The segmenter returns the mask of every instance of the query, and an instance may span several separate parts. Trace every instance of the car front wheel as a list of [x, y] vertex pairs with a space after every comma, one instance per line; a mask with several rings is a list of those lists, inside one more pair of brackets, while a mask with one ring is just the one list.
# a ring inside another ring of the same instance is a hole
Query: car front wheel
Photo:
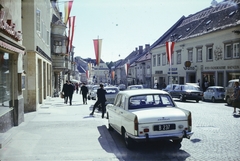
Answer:
[[184, 96], [182, 94], [180, 97], [180, 101], [184, 102], [185, 100]]
[[216, 101], [214, 97], [212, 97], [212, 102], [214, 103]]

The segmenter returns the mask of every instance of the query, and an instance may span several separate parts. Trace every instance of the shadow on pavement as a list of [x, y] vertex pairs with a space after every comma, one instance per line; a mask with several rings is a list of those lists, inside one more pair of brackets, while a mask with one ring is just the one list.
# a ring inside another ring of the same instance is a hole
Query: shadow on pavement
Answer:
[[98, 139], [100, 143], [104, 150], [108, 152], [113, 153], [118, 159], [126, 161], [139, 160], [149, 160], [153, 161], [166, 160], [176, 159], [179, 161], [184, 161], [191, 155], [185, 151], [180, 149], [181, 148], [181, 144], [175, 144], [172, 142], [168, 140], [164, 140], [149, 142], [145, 142], [135, 143], [135, 147], [131, 150], [127, 149], [121, 136], [115, 131], [109, 132], [106, 126], [104, 125], [105, 126], [100, 126], [99, 125], [98, 130], [101, 135]]

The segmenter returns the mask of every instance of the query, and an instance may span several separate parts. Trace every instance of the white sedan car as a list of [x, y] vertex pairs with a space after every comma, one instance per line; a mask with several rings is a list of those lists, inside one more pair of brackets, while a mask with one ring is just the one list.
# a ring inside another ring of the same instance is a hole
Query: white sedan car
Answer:
[[128, 148], [132, 148], [135, 141], [149, 141], [157, 139], [169, 139], [176, 143], [181, 143], [183, 138], [189, 138], [193, 135], [192, 128], [192, 119], [190, 111], [179, 108], [172, 99], [172, 98], [167, 92], [159, 90], [153, 89], [141, 89], [137, 90], [132, 90], [120, 91], [117, 95], [113, 104], [108, 104], [106, 108], [107, 110], [108, 125], [109, 130], [115, 129], [119, 134], [123, 136], [125, 144]]

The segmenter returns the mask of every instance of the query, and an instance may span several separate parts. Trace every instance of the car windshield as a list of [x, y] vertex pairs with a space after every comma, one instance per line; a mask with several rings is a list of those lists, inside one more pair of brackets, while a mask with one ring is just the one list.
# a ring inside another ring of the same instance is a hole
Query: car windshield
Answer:
[[170, 96], [165, 94], [150, 94], [148, 95], [143, 95], [133, 96], [129, 98], [129, 109], [137, 109], [157, 107], [165, 107], [169, 106], [173, 107], [175, 106]]
[[181, 88], [184, 90], [195, 90], [199, 91], [199, 88], [194, 86], [189, 85], [185, 85]]
[[225, 89], [223, 88], [216, 88], [216, 91], [219, 92], [225, 92]]
[[130, 86], [129, 89], [142, 89], [144, 87], [140, 86]]

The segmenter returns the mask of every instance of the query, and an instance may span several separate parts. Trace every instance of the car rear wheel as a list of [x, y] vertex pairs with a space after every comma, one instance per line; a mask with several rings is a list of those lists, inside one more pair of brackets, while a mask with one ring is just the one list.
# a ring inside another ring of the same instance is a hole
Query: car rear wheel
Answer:
[[211, 98], [213, 99], [211, 99], [213, 103], [216, 101], [214, 97]]
[[134, 145], [134, 143], [132, 139], [132, 138], [129, 137], [126, 132], [124, 128], [123, 130], [122, 135], [123, 136], [124, 142], [126, 146], [128, 149], [132, 149]]
[[196, 101], [198, 104], [199, 100], [199, 99], [197, 99]]

